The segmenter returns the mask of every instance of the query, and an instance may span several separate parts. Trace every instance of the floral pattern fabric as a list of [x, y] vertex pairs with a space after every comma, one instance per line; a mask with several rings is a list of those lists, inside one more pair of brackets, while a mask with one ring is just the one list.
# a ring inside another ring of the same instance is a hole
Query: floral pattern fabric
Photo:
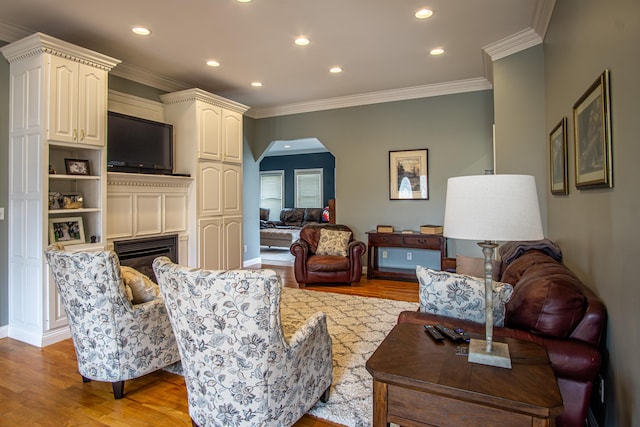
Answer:
[[[416, 272], [419, 282], [420, 311], [427, 312], [448, 317], [473, 321], [479, 323], [485, 323], [485, 285], [484, 280], [471, 276], [428, 269], [417, 265]], [[504, 326], [505, 305], [511, 298], [513, 291], [512, 285], [505, 283], [493, 281], [493, 308], [494, 326]]]
[[330, 386], [332, 381], [332, 344], [327, 328], [326, 314], [319, 312], [315, 313], [293, 334], [288, 342], [284, 339], [280, 316], [281, 282], [279, 275], [270, 270], [209, 271], [177, 265], [165, 257], [156, 258], [153, 265], [178, 343], [187, 390], [190, 417], [200, 426], [290, 426], [309, 410]]
[[179, 353], [162, 297], [137, 305], [132, 305], [125, 292], [118, 257], [113, 251], [79, 252], [66, 251], [62, 245], [55, 244], [48, 247], [45, 252], [50, 271], [64, 305], [77, 357], [79, 373], [86, 378], [99, 381], [115, 382], [132, 379], [165, 367], [179, 360]]
[[322, 228], [320, 231], [320, 238], [318, 242], [318, 246], [316, 251], [316, 255], [330, 255], [347, 257], [349, 243], [352, 233], [348, 231], [331, 230]]

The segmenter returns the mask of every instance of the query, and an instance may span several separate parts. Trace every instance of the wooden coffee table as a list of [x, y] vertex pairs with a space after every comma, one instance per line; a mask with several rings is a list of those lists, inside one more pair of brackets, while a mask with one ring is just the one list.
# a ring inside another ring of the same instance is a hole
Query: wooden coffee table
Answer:
[[396, 325], [367, 362], [365, 366], [373, 377], [373, 426], [378, 427], [394, 423], [407, 427], [418, 426], [555, 426], [555, 417], [562, 413], [563, 403], [545, 348], [534, 343], [512, 339], [496, 339], [508, 343], [513, 369], [508, 369], [469, 363], [466, 356], [456, 355], [457, 344], [448, 340], [437, 344], [425, 331], [423, 325], [407, 324]]

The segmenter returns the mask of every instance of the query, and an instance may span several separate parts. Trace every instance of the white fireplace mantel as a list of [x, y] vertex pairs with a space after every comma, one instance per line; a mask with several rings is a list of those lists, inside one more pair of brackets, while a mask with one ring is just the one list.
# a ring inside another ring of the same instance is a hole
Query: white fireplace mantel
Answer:
[[179, 234], [179, 259], [181, 263], [187, 261], [188, 217], [189, 189], [193, 181], [192, 177], [161, 175], [137, 174], [128, 173], [110, 172], [107, 175], [107, 234], [108, 246], [112, 245], [113, 241], [174, 234]]

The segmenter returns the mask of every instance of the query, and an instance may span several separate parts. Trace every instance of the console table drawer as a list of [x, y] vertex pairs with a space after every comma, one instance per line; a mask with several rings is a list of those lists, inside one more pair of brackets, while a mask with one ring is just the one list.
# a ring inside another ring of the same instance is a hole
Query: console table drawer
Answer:
[[439, 250], [441, 248], [444, 237], [438, 236], [432, 236], [419, 235], [415, 236], [404, 236], [404, 244], [409, 247], [431, 248]]
[[386, 245], [404, 245], [403, 235], [393, 234], [389, 233], [389, 235], [380, 233], [382, 234], [374, 234], [376, 235], [370, 234], [369, 237], [369, 242], [381, 245], [381, 246]]

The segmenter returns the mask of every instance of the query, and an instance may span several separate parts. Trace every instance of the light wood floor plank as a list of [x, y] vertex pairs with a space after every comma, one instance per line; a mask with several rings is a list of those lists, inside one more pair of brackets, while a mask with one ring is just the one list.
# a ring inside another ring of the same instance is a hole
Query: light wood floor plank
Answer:
[[[166, 372], [160, 371], [126, 382], [124, 399], [114, 401], [111, 384], [99, 382], [83, 383], [78, 373], [74, 349], [71, 339], [43, 348], [37, 348], [12, 339], [0, 339], [0, 402], [1, 409], [0, 426], [26, 425], [41, 426], [116, 426], [130, 427], [167, 426], [189, 427], [191, 423], [188, 413], [186, 390], [183, 377]], [[306, 287], [311, 291], [333, 292], [414, 302], [418, 301], [418, 283], [377, 280], [368, 281], [363, 276], [362, 282], [351, 286], [339, 285], [319, 285]], [[283, 279], [284, 286], [297, 287], [292, 267], [277, 265], [257, 265], [249, 268], [267, 268], [275, 270]], [[296, 427], [336, 427], [336, 424], [310, 416], [305, 416], [296, 423]]]

